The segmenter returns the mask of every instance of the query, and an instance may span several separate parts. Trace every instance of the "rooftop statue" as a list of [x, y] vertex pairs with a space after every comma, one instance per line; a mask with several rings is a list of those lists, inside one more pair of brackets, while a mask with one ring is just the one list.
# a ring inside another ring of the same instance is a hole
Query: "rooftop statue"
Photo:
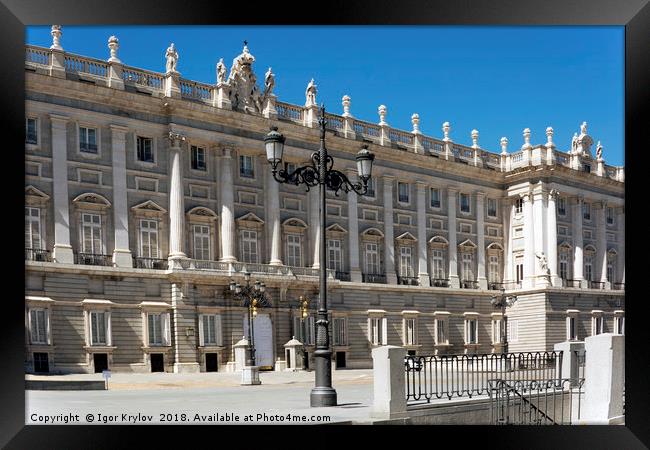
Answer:
[[165, 56], [166, 56], [166, 72], [177, 72], [177, 64], [179, 56], [173, 43], [172, 42], [168, 48], [167, 48]]
[[597, 146], [596, 152], [596, 156], [597, 160], [602, 160], [602, 146], [600, 141], [598, 141]]
[[222, 57], [217, 64], [217, 83], [225, 83], [226, 81], [226, 74], [227, 70]]
[[246, 41], [244, 41], [244, 47], [241, 54], [234, 58], [228, 81], [231, 87], [230, 98], [233, 109], [237, 109], [242, 110], [248, 113], [262, 113], [262, 99], [255, 75], [252, 69], [252, 64], [255, 60], [254, 56], [250, 54]]
[[307, 86], [305, 96], [306, 94], [306, 102], [305, 106], [312, 106], [317, 105], [316, 100], [317, 86], [314, 82], [314, 81], [313, 77]]
[[274, 87], [275, 81], [275, 74], [272, 73], [272, 69], [270, 66], [269, 68], [265, 75], [265, 86], [264, 95], [263, 93], [264, 98], [271, 94]]

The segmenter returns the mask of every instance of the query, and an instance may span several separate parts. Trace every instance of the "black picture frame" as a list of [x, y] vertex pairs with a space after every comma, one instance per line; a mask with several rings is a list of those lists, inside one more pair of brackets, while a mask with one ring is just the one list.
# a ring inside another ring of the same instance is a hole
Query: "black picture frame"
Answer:
[[[24, 175], [18, 168], [24, 166], [24, 96], [24, 60], [25, 26], [58, 23], [71, 25], [116, 24], [220, 24], [461, 25], [617, 25], [625, 26], [625, 92], [626, 192], [626, 235], [632, 243], [643, 242], [647, 227], [641, 207], [629, 208], [633, 201], [644, 205], [643, 186], [635, 186], [643, 176], [640, 171], [646, 167], [650, 62], [650, 7], [647, 0], [476, 0], [423, 2], [404, 0], [398, 2], [335, 0], [325, 3], [305, 2], [295, 5], [272, 3], [249, 8], [235, 2], [213, 1], [184, 4], [167, 0], [128, 1], [120, 0], [49, 0], [2, 0], [0, 35], [1, 57], [0, 80], [4, 89], [2, 115], [4, 132], [3, 172], [4, 204], [12, 219], [20, 216], [24, 203], [24, 192], [19, 179]], [[185, 440], [185, 445], [200, 446], [197, 438], [204, 437], [209, 445], [238, 445], [249, 436], [258, 436], [253, 440], [254, 446], [311, 446], [316, 442], [329, 446], [355, 441], [355, 445], [363, 445], [358, 437], [339, 435], [341, 427], [262, 427], [259, 433], [232, 426], [218, 429], [208, 426], [153, 427], [137, 426], [25, 426], [24, 365], [24, 287], [18, 280], [25, 278], [18, 239], [7, 239], [2, 246], [4, 293], [2, 309], [4, 324], [0, 329], [2, 352], [0, 363], [0, 445], [10, 449], [101, 448], [169, 447], [172, 437]], [[650, 445], [648, 368], [650, 336], [642, 282], [644, 264], [632, 264], [640, 250], [626, 252], [627, 284], [630, 301], [626, 302], [626, 426], [552, 427], [425, 427], [391, 428], [347, 427], [347, 432], [368, 434], [377, 439], [396, 437], [404, 445], [444, 445], [444, 442], [505, 448], [582, 448], [633, 449]], [[7, 227], [4, 236], [20, 236], [19, 220], [2, 221]]]

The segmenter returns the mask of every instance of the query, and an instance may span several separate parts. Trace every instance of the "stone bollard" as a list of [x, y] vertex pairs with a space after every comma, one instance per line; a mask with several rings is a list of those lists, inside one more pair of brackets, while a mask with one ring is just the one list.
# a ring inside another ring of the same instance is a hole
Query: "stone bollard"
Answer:
[[566, 341], [555, 344], [554, 349], [557, 352], [562, 351], [561, 362], [558, 362], [557, 367], [556, 378], [561, 379], [570, 379], [570, 387], [578, 387], [579, 373], [578, 356], [582, 357], [584, 355], [585, 347], [585, 343], [581, 341]]
[[372, 350], [373, 366], [373, 390], [374, 396], [373, 400], [372, 417], [387, 419], [406, 418], [405, 368], [405, 361], [406, 351], [403, 347], [393, 346], [380, 346]]
[[608, 333], [589, 337], [585, 339], [586, 362], [584, 393], [585, 391], [584, 408], [579, 421], [584, 424], [624, 424], [623, 405], [624, 379], [624, 336]]

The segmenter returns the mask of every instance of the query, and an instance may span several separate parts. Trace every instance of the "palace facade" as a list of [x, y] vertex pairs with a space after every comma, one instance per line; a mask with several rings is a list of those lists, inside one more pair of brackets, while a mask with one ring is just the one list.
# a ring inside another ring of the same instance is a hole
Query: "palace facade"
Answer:
[[[284, 163], [289, 171], [308, 162], [319, 145], [317, 91], [312, 79], [303, 106], [280, 102], [273, 93], [275, 77], [269, 68], [263, 83], [256, 81], [253, 56], [247, 47], [234, 60], [229, 74], [220, 60], [215, 85], [183, 79], [177, 70], [178, 50], [169, 46], [165, 74], [127, 66], [118, 58], [119, 40], [111, 36], [107, 62], [70, 53], [61, 47], [61, 27], [52, 26], [52, 48], [26, 46], [25, 249], [25, 367], [27, 372], [176, 371], [235, 370], [235, 346], [247, 332], [247, 310], [233, 298], [228, 287], [231, 280], [244, 284], [244, 274], [265, 283], [272, 306], [259, 309], [254, 326], [258, 365], [279, 368], [285, 357], [284, 345], [294, 336], [313, 353], [318, 284], [320, 236], [318, 191], [275, 182], [262, 143], [272, 125], [286, 137]], [[365, 144], [376, 157], [368, 196], [327, 193], [327, 261], [331, 340], [336, 368], [371, 368], [373, 346], [398, 344], [417, 354], [501, 352], [501, 316], [490, 300], [502, 289], [518, 298], [507, 310], [509, 351], [550, 351], [555, 343], [605, 332], [624, 333], [625, 235], [624, 168], [607, 165], [583, 122], [566, 152], [557, 148], [550, 126], [543, 144], [532, 144], [530, 130], [524, 130], [522, 147], [509, 152], [507, 138], [501, 138], [501, 152], [491, 152], [479, 146], [479, 132], [472, 130], [472, 147], [454, 143], [450, 123], [442, 124], [443, 138], [427, 137], [419, 131], [419, 116], [414, 113], [410, 132], [390, 127], [386, 106], [379, 106], [377, 124], [352, 116], [349, 96], [344, 96], [342, 115], [327, 114], [327, 146], [337, 168], [356, 178], [355, 155]], [[302, 321], [298, 296], [309, 298], [310, 315]]]

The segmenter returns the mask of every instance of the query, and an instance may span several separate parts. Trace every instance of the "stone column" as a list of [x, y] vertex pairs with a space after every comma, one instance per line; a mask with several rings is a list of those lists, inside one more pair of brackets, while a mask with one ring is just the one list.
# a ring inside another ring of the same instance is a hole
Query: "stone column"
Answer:
[[53, 254], [53, 261], [59, 263], [74, 264], [74, 256], [72, 247], [70, 243], [70, 224], [67, 169], [67, 128], [68, 117], [50, 114], [52, 138], [52, 159], [55, 235]]
[[234, 208], [234, 187], [233, 182], [231, 148], [224, 148], [223, 151], [221, 167], [221, 180], [220, 184], [221, 190], [221, 227], [222, 249], [222, 261], [227, 262], [233, 262], [237, 261], [235, 254], [235, 231]]
[[[349, 232], [349, 266], [351, 281], [356, 282], [361, 282], [362, 278], [359, 260], [359, 245], [358, 241], [359, 237], [358, 224], [358, 203], [357, 194], [351, 190], [348, 194], [348, 210]], [[356, 171], [348, 169], [347, 174], [350, 179], [355, 179]]]
[[574, 260], [573, 279], [579, 282], [581, 287], [586, 287], [586, 284], [583, 279], [584, 268], [583, 259], [583, 230], [582, 221], [583, 217], [582, 212], [583, 197], [578, 197], [574, 199], [573, 210], [573, 227], [572, 231], [574, 250]]
[[544, 238], [545, 231], [544, 216], [544, 204], [546, 193], [538, 185], [538, 190], [533, 195], [534, 200], [533, 207], [533, 218], [534, 222], [533, 229], [534, 252], [533, 261], [533, 274], [536, 276], [535, 281], [535, 285], [539, 287], [547, 287], [550, 283], [550, 278], [541, 269], [536, 255], [544, 253], [547, 257]]
[[606, 229], [606, 211], [607, 205], [605, 201], [597, 203], [596, 215], [597, 214], [596, 234], [597, 240], [597, 252], [596, 259], [600, 269], [600, 281], [603, 285], [605, 289], [610, 289], [611, 285], [607, 280], [607, 252]]
[[478, 258], [477, 265], [477, 273], [478, 271], [477, 279], [480, 289], [487, 289], [486, 267], [485, 260], [485, 238], [484, 232], [485, 228], [484, 223], [484, 211], [485, 193], [481, 192], [476, 192], [476, 213], [477, 235], [477, 247], [478, 245], [477, 254]]
[[548, 267], [550, 272], [552, 285], [558, 287], [562, 287], [562, 281], [558, 274], [557, 234], [556, 203], [556, 199], [558, 194], [558, 190], [551, 190], [548, 195], [548, 206], [546, 211], [547, 217], [547, 240], [546, 251], [548, 263]]
[[397, 284], [397, 275], [395, 271], [394, 237], [393, 204], [393, 189], [394, 177], [385, 175], [383, 179], [384, 183], [383, 187], [384, 193], [384, 263], [386, 276], [388, 284]]
[[273, 177], [269, 170], [266, 174], [266, 187], [265, 202], [267, 205], [268, 223], [270, 227], [271, 246], [270, 265], [282, 265], [281, 250], [282, 240], [280, 218], [279, 189], [279, 184]]
[[523, 202], [524, 226], [523, 225], [524, 243], [524, 278], [522, 282], [522, 288], [532, 288], [535, 284], [535, 277], [536, 273], [535, 268], [535, 253], [534, 230], [532, 198], [532, 194], [526, 193], [521, 195]]
[[129, 242], [128, 217], [127, 191], [125, 134], [129, 129], [125, 127], [116, 125], [110, 125], [111, 131], [112, 155], [113, 206], [114, 220], [114, 241], [113, 264], [118, 267], [133, 267], [133, 262]]
[[460, 288], [459, 275], [458, 277], [457, 244], [457, 232], [456, 217], [457, 195], [458, 191], [454, 188], [447, 188], [448, 200], [447, 204], [448, 210], [448, 239], [449, 243], [448, 252], [448, 265], [449, 263], [448, 277], [450, 281], [450, 287], [455, 288]]
[[187, 257], [183, 250], [184, 246], [184, 198], [183, 179], [181, 142], [185, 141], [185, 137], [180, 134], [169, 132], [170, 150], [170, 177], [169, 200], [170, 229], [169, 252], [169, 261], [171, 267], [179, 267], [179, 260]]
[[618, 251], [616, 264], [617, 268], [618, 275], [618, 279], [613, 282], [625, 283], [625, 210], [623, 205], [618, 210], [618, 240], [617, 251]]
[[313, 261], [312, 268], [319, 269], [320, 267], [320, 241], [321, 237], [320, 212], [320, 203], [319, 188], [311, 188], [308, 194], [309, 198], [310, 218], [310, 224], [312, 240]]
[[426, 209], [426, 183], [417, 180], [416, 185], [417, 209], [418, 258], [419, 266], [418, 273], [420, 286], [430, 286], [430, 279], [427, 264], [427, 256]]
[[512, 281], [513, 266], [512, 255], [512, 239], [511, 226], [514, 207], [511, 203], [509, 198], [506, 197], [501, 199], [501, 206], [503, 225], [504, 260], [503, 277], [503, 282], [507, 284]]

